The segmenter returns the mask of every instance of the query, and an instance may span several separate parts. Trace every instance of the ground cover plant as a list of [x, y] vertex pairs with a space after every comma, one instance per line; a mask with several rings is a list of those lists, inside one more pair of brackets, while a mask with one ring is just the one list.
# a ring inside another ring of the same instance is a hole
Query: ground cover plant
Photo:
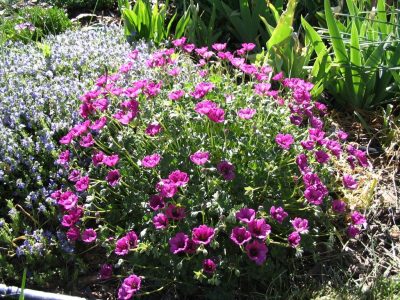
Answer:
[[0, 18], [0, 32], [2, 32], [0, 43], [4, 43], [10, 40], [16, 41], [19, 40], [24, 42], [39, 41], [45, 36], [51, 34], [59, 34], [73, 27], [73, 23], [62, 9], [58, 8], [30, 7], [26, 7], [16, 10], [11, 9], [9, 15]]
[[[94, 253], [98, 259], [99, 277], [105, 280], [119, 279], [118, 299], [129, 299], [135, 295], [150, 295], [161, 291], [183, 295], [195, 295], [229, 297], [266, 291], [270, 282], [283, 271], [289, 272], [301, 255], [310, 255], [317, 260], [321, 251], [331, 248], [335, 241], [357, 237], [367, 224], [361, 210], [368, 203], [374, 186], [365, 152], [346, 142], [347, 134], [325, 122], [326, 106], [311, 99], [312, 84], [297, 78], [284, 78], [282, 73], [274, 74], [269, 66], [258, 67], [247, 62], [245, 58], [254, 48], [255, 44], [244, 44], [234, 54], [226, 50], [226, 44], [214, 44], [211, 49], [186, 43], [186, 38], [173, 40], [174, 47], [154, 51], [140, 74], [133, 65], [143, 54], [135, 49], [117, 73], [106, 73], [98, 78], [94, 87], [81, 96], [80, 119], [59, 141], [64, 146], [57, 160], [65, 169], [65, 183], [50, 196], [58, 203], [61, 224], [71, 246], [85, 253]], [[188, 58], [189, 53], [197, 57], [198, 63], [195, 67]]]
[[[9, 283], [20, 276], [24, 264], [29, 267], [28, 280], [45, 283], [41, 276], [54, 276], [54, 273], [45, 271], [62, 265], [62, 260], [57, 261], [59, 251], [72, 251], [64, 244], [62, 235], [57, 235], [57, 227], [56, 210], [49, 196], [54, 190], [61, 175], [59, 165], [54, 163], [57, 153], [58, 140], [65, 130], [77, 121], [78, 116], [75, 112], [79, 104], [79, 96], [92, 85], [95, 79], [106, 70], [112, 71], [122, 62], [129, 49], [119, 28], [113, 27], [108, 28], [100, 27], [96, 29], [74, 32], [70, 31], [64, 34], [48, 37], [41, 42], [24, 45], [20, 42], [8, 42], [0, 51], [0, 118], [0, 256], [0, 278], [8, 278]], [[138, 46], [144, 54], [146, 45], [142, 44]], [[49, 264], [42, 264], [44, 258]]]

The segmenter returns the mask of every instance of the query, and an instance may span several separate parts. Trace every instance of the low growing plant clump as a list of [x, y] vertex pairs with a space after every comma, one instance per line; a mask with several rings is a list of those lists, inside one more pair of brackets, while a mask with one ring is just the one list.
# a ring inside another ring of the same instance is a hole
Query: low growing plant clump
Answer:
[[[142, 55], [138, 50], [133, 51], [117, 73], [106, 73], [97, 79], [95, 87], [81, 96], [80, 116], [82, 120], [59, 140], [65, 146], [57, 161], [68, 173], [65, 184], [50, 196], [59, 204], [61, 224], [70, 244], [84, 252], [104, 253], [100, 279], [124, 278], [118, 292], [118, 299], [128, 299], [137, 294], [147, 295], [154, 292], [176, 288], [180, 294], [188, 295], [218, 291], [218, 297], [232, 297], [239, 293], [264, 292], [273, 279], [304, 254], [318, 256], [326, 245], [332, 245], [336, 236], [355, 238], [366, 225], [365, 217], [344, 197], [368, 186], [367, 176], [369, 164], [365, 153], [346, 141], [347, 134], [324, 123], [327, 108], [324, 104], [312, 101], [310, 94], [312, 84], [297, 78], [283, 78], [282, 74], [272, 74], [271, 67], [248, 64], [245, 58], [256, 45], [246, 44], [234, 53], [225, 51], [225, 44], [213, 44], [213, 51], [190, 44], [184, 38], [173, 41], [174, 48], [158, 50], [146, 61], [148, 71], [137, 77], [133, 65]], [[187, 59], [189, 52], [199, 63], [194, 67]]]
[[57, 8], [29, 7], [25, 7], [16, 12], [16, 14], [9, 17], [5, 17], [0, 20], [0, 32], [2, 32], [2, 40], [0, 40], [3, 43], [9, 40], [16, 41], [30, 42], [31, 41], [39, 41], [44, 37], [50, 34], [60, 34], [73, 27], [73, 23], [68, 17], [64, 10]]
[[[66, 242], [62, 232], [56, 233], [56, 209], [50, 195], [58, 185], [58, 181], [63, 175], [63, 170], [53, 162], [57, 157], [57, 142], [67, 129], [78, 120], [78, 114], [74, 112], [79, 106], [79, 95], [92, 86], [96, 78], [107, 69], [112, 71], [123, 62], [123, 57], [131, 51], [120, 30], [114, 27], [85, 31], [68, 32], [61, 35], [49, 37], [40, 44], [10, 43], [0, 49], [0, 63], [0, 122], [0, 238], [0, 278], [11, 279], [21, 275], [21, 264], [29, 266], [35, 265], [33, 277], [35, 281], [40, 282], [39, 273], [55, 265], [62, 266], [62, 261], [58, 261], [55, 246], [69, 252], [73, 250]], [[147, 45], [138, 43], [145, 60], [144, 53], [148, 51]], [[43, 263], [43, 259], [52, 260], [47, 265]], [[53, 253], [48, 252], [53, 248]]]

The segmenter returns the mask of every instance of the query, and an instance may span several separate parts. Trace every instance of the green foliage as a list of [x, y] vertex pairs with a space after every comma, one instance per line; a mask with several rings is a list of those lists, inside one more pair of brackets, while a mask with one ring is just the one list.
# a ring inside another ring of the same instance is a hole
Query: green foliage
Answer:
[[46, 2], [56, 6], [59, 7], [67, 9], [70, 13], [71, 12], [86, 10], [93, 10], [97, 11], [106, 10], [112, 10], [116, 8], [117, 4], [117, 0], [46, 0]]
[[217, 42], [222, 35], [222, 31], [218, 25], [218, 18], [216, 6], [215, 4], [212, 5], [212, 9], [210, 14], [206, 13], [207, 12], [201, 10], [199, 3], [195, 4], [193, 0], [191, 0], [186, 12], [189, 17], [189, 21], [187, 26], [185, 30], [185, 35], [189, 41], [199, 45], [206, 45], [211, 46], [212, 44]]
[[56, 8], [27, 7], [15, 12], [17, 13], [6, 18], [0, 19], [0, 32], [2, 32], [1, 41], [4, 42], [8, 40], [20, 40], [26, 42], [33, 40], [36, 41], [40, 40], [45, 36], [51, 34], [60, 34], [73, 26], [74, 25], [62, 9]]
[[262, 0], [251, 1], [247, 0], [239, 0], [239, 10], [233, 9], [222, 0], [216, 0], [212, 1], [220, 10], [225, 14], [225, 18], [228, 20], [227, 31], [239, 42], [249, 42], [256, 43], [259, 47], [267, 41], [269, 36], [260, 19], [262, 18], [270, 23], [274, 23], [274, 18], [273, 13], [269, 8], [266, 1]]
[[[152, 40], [157, 45], [159, 44], [170, 36], [171, 30], [177, 15], [176, 13], [169, 19], [167, 13], [168, 1], [166, 3], [159, 5], [157, 0], [153, 5], [147, 0], [137, 0], [133, 7], [132, 7], [128, 0], [119, 0], [118, 3], [124, 23], [125, 34], [130, 42], [133, 39], [141, 39]], [[178, 21], [175, 30], [175, 37], [178, 38], [182, 36], [185, 28], [189, 21], [189, 16], [185, 13]]]
[[295, 12], [298, 2], [297, 0], [289, 0], [285, 11], [280, 15], [278, 10], [270, 3], [269, 8], [273, 13], [276, 25], [274, 28], [264, 17], [259, 16], [270, 34], [270, 37], [266, 44], [267, 48], [267, 53], [262, 53], [257, 56], [257, 61], [261, 64], [267, 64], [274, 68], [278, 72], [283, 71], [287, 77], [299, 77], [304, 78], [307, 74], [305, 67], [309, 63], [312, 52], [306, 48], [302, 46], [297, 33], [294, 33], [293, 25]]
[[[397, 67], [400, 62], [400, 56], [398, 12], [393, 5], [386, 11], [384, 0], [377, 0], [377, 11], [363, 12], [355, 5], [351, 1], [347, 1], [347, 7], [351, 15], [347, 15], [344, 23], [336, 19], [332, 11], [329, 0], [325, 0], [325, 16], [328, 30], [323, 30], [323, 35], [318, 34], [303, 18], [302, 22], [307, 38], [311, 41], [310, 45], [316, 54], [316, 64], [313, 68], [312, 75], [317, 83], [313, 92], [318, 95], [324, 87], [334, 96], [336, 102], [346, 109], [371, 109], [379, 105], [393, 101], [399, 91], [398, 87], [400, 83]], [[324, 41], [326, 34], [329, 47], [325, 46]]]

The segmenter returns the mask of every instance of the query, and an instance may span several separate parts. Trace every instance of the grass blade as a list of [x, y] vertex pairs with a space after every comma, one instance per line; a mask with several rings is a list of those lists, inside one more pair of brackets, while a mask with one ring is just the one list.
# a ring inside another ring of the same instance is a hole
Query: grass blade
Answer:
[[21, 285], [21, 291], [19, 296], [19, 300], [23, 300], [25, 299], [24, 296], [24, 291], [26, 284], [26, 279], [27, 269], [25, 266], [23, 273], [23, 275]]

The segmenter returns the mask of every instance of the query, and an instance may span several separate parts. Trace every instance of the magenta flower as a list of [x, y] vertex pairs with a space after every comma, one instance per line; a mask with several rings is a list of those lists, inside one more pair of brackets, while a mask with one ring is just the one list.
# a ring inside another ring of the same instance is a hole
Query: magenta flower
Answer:
[[177, 187], [174, 182], [173, 182], [169, 179], [162, 179], [161, 181], [156, 184], [156, 190], [159, 192], [160, 196], [167, 198], [172, 198], [176, 194], [178, 190]]
[[256, 111], [255, 109], [249, 108], [243, 108], [245, 109], [241, 109], [237, 112], [239, 118], [247, 120], [252, 118], [255, 115]]
[[288, 242], [291, 247], [295, 248], [299, 246], [301, 241], [301, 237], [299, 233], [297, 231], [293, 231], [288, 237]]
[[315, 141], [311, 140], [304, 140], [306, 141], [301, 141], [301, 143], [300, 143], [303, 148], [307, 150], [311, 150], [314, 149], [315, 143]]
[[70, 159], [70, 152], [71, 151], [67, 150], [65, 151], [64, 151], [59, 154], [59, 159], [58, 157], [57, 163], [64, 166], [67, 165]]
[[179, 170], [174, 170], [176, 171], [171, 172], [168, 177], [176, 186], [185, 186], [189, 181], [189, 175], [186, 173]]
[[304, 154], [299, 154], [296, 158], [296, 164], [297, 164], [299, 169], [303, 174], [306, 173], [310, 172], [310, 169], [308, 165], [308, 160], [306, 155]]
[[346, 203], [344, 201], [340, 200], [333, 200], [332, 203], [332, 208], [334, 212], [339, 213], [344, 213], [346, 208]]
[[120, 122], [121, 124], [126, 125], [127, 125], [136, 117], [137, 113], [130, 111], [127, 112], [119, 111], [113, 115], [113, 119], [114, 118]]
[[96, 240], [97, 236], [96, 232], [91, 228], [87, 229], [85, 229], [82, 233], [81, 237], [82, 241], [86, 243], [90, 243]]
[[81, 177], [75, 184], [75, 187], [77, 191], [84, 191], [88, 189], [90, 180], [89, 177], [90, 176], [83, 176], [85, 177]]
[[70, 210], [74, 208], [76, 205], [78, 201], [78, 196], [77, 196], [71, 191], [67, 191], [63, 193], [58, 197], [58, 205], [62, 206], [62, 208], [66, 210]]
[[275, 140], [278, 145], [282, 148], [286, 150], [288, 150], [290, 147], [294, 142], [293, 136], [290, 134], [284, 134], [278, 133], [275, 139]]
[[118, 255], [125, 255], [129, 253], [129, 250], [137, 247], [138, 238], [135, 232], [134, 231], [130, 231], [123, 237], [117, 240], [116, 244], [115, 253]]
[[187, 45], [183, 45], [183, 50], [188, 53], [190, 53], [195, 49], [195, 45], [193, 44], [185, 44]]
[[105, 154], [101, 151], [97, 151], [99, 152], [95, 152], [92, 157], [92, 161], [94, 166], [99, 166], [97, 165], [103, 164], [103, 160], [105, 156]]
[[190, 160], [197, 165], [204, 165], [209, 159], [209, 152], [206, 152], [198, 151], [191, 155], [190, 156]]
[[322, 164], [326, 163], [329, 159], [330, 157], [326, 152], [322, 150], [319, 150], [315, 152], [315, 158], [318, 163]]
[[351, 215], [351, 219], [353, 224], [356, 225], [361, 225], [365, 223], [366, 223], [366, 218], [361, 214], [357, 211], [354, 211]]
[[133, 274], [128, 277], [124, 279], [123, 283], [119, 289], [118, 292], [118, 300], [126, 300], [131, 299], [134, 294], [139, 290], [140, 290], [141, 284], [141, 278]]
[[240, 211], [236, 212], [236, 218], [240, 221], [244, 223], [248, 223], [255, 219], [255, 210], [250, 208], [244, 207], [245, 208], [241, 208]]
[[94, 122], [90, 127], [90, 129], [97, 131], [101, 130], [106, 124], [107, 122], [107, 118], [104, 116]]
[[97, 110], [101, 112], [103, 112], [107, 110], [108, 106], [108, 100], [105, 98], [101, 98], [103, 99], [97, 99], [97, 100], [93, 102], [93, 107]]
[[342, 152], [341, 145], [339, 142], [331, 140], [328, 140], [325, 145], [331, 152], [334, 155], [339, 158]]
[[261, 96], [266, 96], [271, 87], [271, 84], [269, 83], [257, 83], [259, 84], [255, 84], [254, 89], [255, 93]]
[[73, 241], [77, 241], [80, 237], [80, 232], [78, 227], [73, 226], [71, 227], [70, 227], [66, 233], [68, 240]]
[[228, 44], [225, 43], [214, 43], [212, 46], [212, 48], [216, 51], [222, 51], [226, 49], [226, 45]]
[[248, 257], [258, 265], [259, 265], [263, 264], [266, 259], [268, 251], [268, 249], [265, 243], [256, 240], [252, 242], [247, 244], [245, 248], [247, 253]]
[[172, 43], [175, 47], [181, 47], [185, 44], [186, 40], [186, 37], [181, 37], [183, 38], [173, 40]]
[[127, 233], [126, 236], [130, 247], [133, 248], [137, 247], [138, 238], [136, 233], [133, 231], [131, 231]]
[[178, 76], [181, 72], [181, 69], [178, 67], [176, 67], [168, 71], [168, 73], [169, 75], [174, 77]]
[[365, 152], [357, 149], [357, 150], [354, 151], [354, 155], [357, 159], [359, 163], [362, 167], [368, 167], [369, 165], [368, 159]]
[[211, 108], [207, 114], [207, 117], [212, 121], [217, 123], [221, 123], [225, 120], [224, 118], [225, 112], [223, 109], [216, 107], [218, 108]]
[[278, 207], [272, 206], [270, 209], [270, 213], [271, 217], [277, 221], [277, 222], [281, 224], [283, 221], [288, 215], [284, 210], [282, 207]]
[[248, 223], [248, 229], [252, 235], [253, 237], [261, 239], [266, 239], [267, 237], [271, 232], [271, 226], [265, 222], [265, 219], [254, 219]]
[[74, 216], [70, 214], [65, 214], [67, 215], [64, 215], [61, 221], [61, 225], [65, 227], [71, 227], [80, 220]]
[[273, 75], [272, 80], [279, 81], [281, 81], [282, 80], [284, 76], [283, 77], [283, 72], [281, 72], [277, 73], [274, 77]]
[[257, 46], [253, 43], [242, 43], [241, 45], [243, 50], [247, 51], [251, 51]]
[[91, 134], [92, 133], [88, 133], [86, 136], [82, 137], [82, 138], [79, 143], [81, 146], [87, 148], [93, 146], [95, 142]]
[[208, 94], [215, 86], [213, 83], [207, 82], [202, 82], [196, 85], [198, 86], [195, 87], [195, 91], [190, 94], [190, 95], [196, 99], [198, 99], [202, 98]]
[[185, 253], [189, 254], [193, 254], [197, 252], [196, 251], [199, 245], [195, 243], [194, 243], [192, 239], [189, 239], [188, 242], [185, 252]]
[[345, 141], [343, 140], [347, 140], [348, 136], [349, 135], [345, 132], [341, 130], [340, 129], [337, 133], [337, 136], [339, 139]]
[[352, 176], [348, 174], [344, 174], [343, 177], [343, 181], [344, 187], [349, 189], [353, 190], [357, 188], [357, 182]]
[[81, 178], [81, 174], [80, 170], [76, 169], [72, 169], [74, 170], [71, 170], [68, 176], [68, 180], [70, 180], [72, 182], [76, 182]]
[[234, 243], [240, 246], [251, 240], [251, 233], [244, 227], [236, 227], [232, 229], [232, 230], [230, 238]]
[[187, 235], [182, 232], [178, 233], [173, 237], [169, 240], [170, 250], [171, 253], [176, 254], [183, 252], [184, 252], [187, 247], [188, 241], [189, 239]]
[[166, 209], [165, 213], [167, 216], [169, 218], [173, 220], [178, 220], [178, 221], [185, 218], [186, 217], [185, 208], [186, 207], [180, 206], [175, 206], [174, 204], [170, 203], [169, 203]]
[[217, 104], [209, 100], [204, 100], [202, 101], [197, 103], [195, 107], [195, 111], [200, 114], [205, 115], [207, 115], [210, 111], [212, 109], [217, 107]]
[[292, 225], [296, 232], [300, 233], [298, 234], [303, 234], [308, 233], [309, 225], [308, 226], [308, 221], [307, 219], [303, 219], [301, 218], [297, 217], [290, 221]]
[[104, 280], [110, 279], [112, 277], [113, 269], [112, 265], [110, 264], [103, 264], [100, 269], [99, 274], [99, 279]]
[[321, 185], [309, 185], [304, 192], [304, 195], [308, 202], [315, 205], [321, 205], [323, 201], [323, 200], [327, 194], [325, 193], [324, 189], [321, 188]]
[[319, 118], [312, 116], [311, 116], [309, 120], [310, 121], [310, 125], [312, 128], [316, 128], [322, 130], [322, 129], [324, 125], [323, 121]]
[[251, 64], [244, 64], [240, 65], [239, 69], [246, 74], [250, 74], [249, 75], [257, 73], [258, 70], [257, 67]]
[[153, 168], [158, 165], [161, 159], [161, 156], [158, 154], [157, 153], [150, 155], [146, 156], [142, 159], [141, 164], [144, 167], [149, 168]]
[[207, 226], [205, 225], [200, 225], [200, 226], [193, 229], [192, 232], [192, 240], [197, 244], [201, 244], [206, 245], [210, 243], [215, 234], [215, 229]]
[[347, 233], [350, 238], [354, 238], [360, 233], [360, 229], [359, 229], [353, 225], [349, 225], [349, 227], [347, 229]]
[[167, 228], [168, 226], [168, 220], [167, 216], [162, 213], [160, 213], [155, 216], [154, 216], [152, 220], [154, 225], [157, 230], [161, 230]]
[[117, 240], [116, 244], [115, 251], [116, 254], [121, 256], [126, 255], [129, 253], [130, 247], [129, 241], [127, 237], [125, 236]]
[[114, 187], [115, 186], [119, 183], [120, 177], [121, 177], [120, 174], [119, 170], [110, 170], [107, 175], [106, 177], [106, 181], [108, 182], [110, 186]]
[[182, 90], [178, 90], [170, 92], [168, 96], [170, 100], [174, 100], [174, 101], [178, 100], [184, 96], [185, 94], [186, 93]]
[[149, 204], [150, 208], [156, 211], [165, 207], [165, 203], [162, 197], [158, 195], [153, 195], [150, 197]]
[[109, 156], [105, 156], [104, 155], [103, 160], [102, 162], [109, 167], [113, 167], [114, 166], [119, 162], [119, 158], [118, 154], [116, 154]]
[[215, 272], [217, 266], [216, 266], [215, 262], [211, 259], [205, 259], [203, 262], [203, 271], [206, 273], [211, 274]]
[[162, 127], [161, 126], [159, 123], [156, 122], [154, 123], [149, 124], [145, 131], [146, 134], [150, 136], [154, 136], [158, 134], [162, 131]]
[[218, 172], [222, 175], [225, 180], [229, 181], [234, 179], [235, 177], [235, 171], [234, 173], [235, 167], [230, 162], [226, 161], [221, 161], [217, 166], [217, 168]]

